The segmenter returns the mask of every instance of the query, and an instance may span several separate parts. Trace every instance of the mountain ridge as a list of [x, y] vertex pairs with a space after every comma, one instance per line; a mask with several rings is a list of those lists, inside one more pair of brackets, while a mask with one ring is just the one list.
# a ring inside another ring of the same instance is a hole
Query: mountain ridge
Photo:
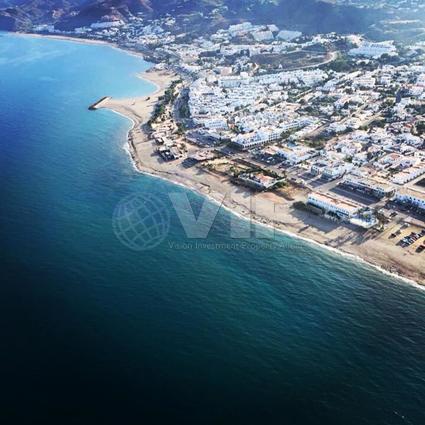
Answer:
[[[140, 13], [153, 18], [170, 15], [177, 19], [177, 25], [185, 24], [185, 28], [196, 28], [202, 18], [214, 11], [217, 18], [215, 22], [230, 23], [246, 20], [250, 20], [256, 23], [273, 23], [287, 27], [297, 28], [307, 33], [332, 32], [363, 32], [372, 24], [375, 17], [374, 11], [361, 9], [351, 6], [339, 5], [321, 0], [46, 0], [0, 0], [0, 4], [5, 6], [0, 12], [0, 29], [5, 29], [10, 31], [27, 30], [34, 24], [53, 24], [60, 30], [70, 31], [78, 27], [88, 26], [94, 22], [111, 19], [127, 21], [132, 16]], [[201, 22], [199, 30], [208, 30], [209, 23]]]

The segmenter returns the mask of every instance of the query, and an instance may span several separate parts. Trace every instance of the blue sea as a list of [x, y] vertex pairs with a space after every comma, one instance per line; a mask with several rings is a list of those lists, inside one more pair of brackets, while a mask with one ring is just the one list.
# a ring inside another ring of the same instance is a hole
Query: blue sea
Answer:
[[[384, 274], [368, 266], [306, 242], [260, 229], [261, 236], [236, 245], [229, 232], [232, 215], [220, 209], [206, 240], [190, 240], [170, 202], [169, 193], [187, 195], [196, 216], [202, 209], [204, 198], [170, 183], [136, 173], [123, 146], [131, 122], [107, 110], [89, 112], [87, 106], [104, 95], [118, 97], [149, 95], [155, 88], [135, 75], [150, 66], [141, 59], [106, 46], [0, 34], [0, 225], [1, 235], [0, 332], [1, 424], [154, 424], [423, 425], [425, 421], [425, 292], [416, 286]], [[128, 199], [146, 193], [166, 208], [169, 221], [166, 235], [149, 249], [132, 249], [113, 222], [125, 215]]]

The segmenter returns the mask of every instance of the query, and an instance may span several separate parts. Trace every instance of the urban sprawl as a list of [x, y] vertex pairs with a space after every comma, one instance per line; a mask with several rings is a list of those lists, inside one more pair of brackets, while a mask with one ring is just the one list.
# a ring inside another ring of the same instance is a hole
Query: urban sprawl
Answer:
[[[135, 17], [128, 23], [107, 20], [64, 34], [113, 42], [122, 47], [141, 52], [159, 68], [168, 68], [179, 76], [160, 100], [147, 126], [150, 137], [157, 145], [157, 152], [163, 161], [179, 161], [184, 167], [197, 167], [229, 177], [233, 183], [255, 191], [291, 192], [293, 208], [363, 230], [384, 231], [391, 228], [388, 238], [405, 247], [412, 245], [416, 255], [424, 250], [425, 184], [425, 46], [421, 44], [405, 46], [392, 41], [374, 42], [357, 35], [320, 34], [312, 36], [270, 25], [254, 25], [249, 22], [238, 23], [208, 36], [194, 37], [173, 32], [173, 17], [146, 22], [142, 17]], [[52, 26], [35, 27], [36, 32], [59, 33]]]

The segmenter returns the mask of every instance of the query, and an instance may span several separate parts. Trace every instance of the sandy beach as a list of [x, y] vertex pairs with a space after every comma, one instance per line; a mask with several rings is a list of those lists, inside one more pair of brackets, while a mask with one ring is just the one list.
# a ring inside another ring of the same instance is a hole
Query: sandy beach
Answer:
[[[324, 246], [358, 258], [389, 273], [412, 280], [420, 284], [425, 284], [425, 273], [422, 256], [396, 246], [389, 236], [394, 230], [394, 225], [381, 233], [370, 231], [360, 231], [351, 226], [338, 224], [306, 212], [294, 209], [292, 203], [298, 200], [305, 200], [306, 193], [299, 190], [286, 189], [277, 193], [254, 193], [245, 188], [233, 184], [228, 177], [198, 166], [187, 168], [182, 165], [183, 159], [170, 162], [163, 161], [156, 153], [157, 146], [141, 128], [148, 120], [158, 99], [176, 76], [167, 72], [155, 70], [139, 75], [143, 78], [154, 83], [157, 87], [156, 91], [148, 97], [124, 99], [107, 98], [97, 107], [110, 109], [130, 119], [134, 123], [129, 133], [129, 151], [137, 169], [141, 172], [160, 177], [189, 188], [220, 203], [234, 213], [257, 222], [274, 228], [294, 236], [318, 243]], [[199, 149], [195, 146], [188, 144], [188, 155]]]
[[70, 41], [83, 44], [90, 44], [105, 45], [118, 48], [115, 44], [101, 40], [97, 40], [84, 38], [75, 37], [63, 35], [47, 34], [31, 33], [17, 32], [14, 34], [25, 37], [42, 38], [47, 38], [66, 41]]
[[[131, 120], [132, 126], [128, 134], [128, 151], [137, 170], [143, 173], [153, 175], [184, 186], [220, 203], [223, 207], [240, 216], [289, 234], [319, 244], [324, 247], [352, 256], [393, 275], [399, 276], [425, 286], [425, 273], [422, 256], [396, 246], [389, 236], [401, 223], [396, 223], [382, 233], [375, 234], [370, 231], [359, 231], [350, 226], [337, 224], [320, 217], [294, 209], [292, 205], [294, 201], [305, 200], [306, 194], [299, 190], [276, 193], [254, 193], [245, 188], [232, 184], [229, 178], [199, 167], [188, 168], [181, 165], [183, 160], [164, 162], [156, 153], [157, 146], [148, 136], [142, 128], [149, 119], [158, 100], [173, 80], [178, 79], [177, 75], [155, 68], [139, 74], [139, 77], [156, 85], [156, 89], [150, 96], [121, 99], [106, 97], [96, 102], [94, 109], [109, 109]], [[22, 36], [41, 37], [91, 44], [100, 44], [123, 50], [114, 44], [102, 41], [52, 35], [22, 34]], [[188, 155], [199, 149], [188, 143]], [[144, 57], [141, 53], [125, 50], [129, 54]]]
[[[314, 215], [293, 208], [293, 201], [305, 200], [306, 192], [288, 190], [277, 193], [254, 193], [245, 188], [233, 184], [228, 177], [197, 167], [186, 168], [182, 165], [183, 159], [165, 163], [156, 153], [157, 146], [148, 136], [142, 127], [149, 119], [159, 98], [163, 95], [165, 90], [179, 76], [155, 67], [138, 75], [156, 86], [156, 90], [148, 96], [122, 99], [107, 97], [96, 102], [93, 109], [109, 109], [129, 119], [132, 123], [128, 136], [127, 149], [137, 170], [184, 186], [220, 203], [223, 207], [240, 216], [289, 234], [319, 244], [324, 247], [352, 256], [393, 275], [399, 276], [425, 286], [425, 271], [423, 265], [423, 257], [396, 245], [388, 237], [400, 223], [396, 223], [382, 233], [374, 234], [370, 231], [359, 231], [347, 225], [340, 225]], [[51, 38], [91, 44], [102, 44], [114, 48], [120, 48], [108, 42], [53, 35], [21, 34], [23, 36]], [[188, 155], [199, 149], [187, 143]], [[129, 50], [124, 50], [128, 53], [143, 57], [143, 55]]]
[[[139, 77], [156, 85], [156, 90], [150, 96], [121, 99], [106, 97], [96, 103], [94, 109], [109, 109], [131, 120], [132, 126], [128, 133], [128, 151], [137, 170], [141, 172], [159, 177], [184, 186], [220, 203], [235, 214], [294, 236], [316, 243], [333, 250], [350, 255], [384, 271], [425, 286], [425, 269], [422, 255], [417, 255], [411, 250], [404, 250], [388, 238], [391, 233], [400, 227], [401, 223], [395, 223], [382, 233], [367, 231], [360, 231], [348, 225], [337, 224], [315, 215], [294, 209], [292, 203], [299, 200], [304, 201], [307, 193], [299, 190], [286, 193], [254, 193], [230, 182], [229, 178], [198, 167], [189, 168], [182, 166], [182, 160], [171, 162], [164, 162], [156, 153], [157, 147], [142, 128], [150, 118], [156, 104], [166, 89], [178, 76], [167, 71], [154, 68], [140, 74]], [[55, 35], [19, 34], [23, 36], [50, 38], [90, 44], [100, 44], [123, 50], [119, 46], [103, 41]], [[188, 143], [188, 155], [199, 149]], [[141, 53], [125, 50], [126, 53], [142, 57]]]
[[132, 122], [132, 126], [128, 134], [128, 142], [129, 152], [134, 162], [137, 169], [141, 170], [142, 164], [140, 156], [138, 153], [141, 144], [147, 143], [148, 139], [146, 134], [141, 127], [150, 119], [159, 98], [164, 94], [165, 89], [170, 85], [173, 80], [178, 78], [176, 75], [164, 70], [157, 70], [153, 68], [140, 74], [139, 73], [138, 77], [150, 82], [156, 86], [156, 90], [148, 96], [123, 99], [117, 99], [110, 97], [103, 99], [96, 105], [94, 109], [109, 109], [127, 118]]
[[82, 44], [93, 45], [102, 45], [111, 48], [119, 50], [133, 56], [136, 56], [144, 59], [144, 55], [140, 52], [130, 49], [125, 49], [117, 44], [110, 41], [84, 38], [79, 37], [75, 37], [68, 35], [47, 34], [31, 33], [17, 32], [13, 34], [23, 37], [42, 38], [46, 38], [55, 40], [64, 41]]

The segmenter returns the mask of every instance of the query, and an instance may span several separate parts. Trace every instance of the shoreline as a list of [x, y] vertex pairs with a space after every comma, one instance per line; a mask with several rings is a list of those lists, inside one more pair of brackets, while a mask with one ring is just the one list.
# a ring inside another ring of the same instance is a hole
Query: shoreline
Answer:
[[101, 40], [97, 40], [85, 38], [75, 37], [65, 35], [45, 34], [36, 33], [16, 32], [9, 32], [7, 33], [19, 36], [38, 38], [45, 38], [57, 40], [69, 41], [78, 43], [91, 45], [95, 44], [108, 46], [120, 49], [117, 45], [113, 43]]
[[[414, 280], [396, 273], [387, 270], [379, 265], [370, 262], [357, 255], [337, 249], [309, 238], [298, 235], [288, 230], [278, 228], [270, 224], [266, 224], [246, 216], [237, 212], [223, 204], [214, 198], [197, 190], [197, 189], [178, 182], [158, 174], [154, 174], [147, 171], [142, 171], [136, 166], [128, 149], [128, 145], [127, 143], [122, 147], [130, 156], [132, 166], [136, 172], [146, 175], [150, 177], [164, 181], [170, 184], [178, 186], [195, 193], [211, 202], [219, 205], [228, 212], [243, 220], [252, 222], [257, 226], [263, 226], [270, 230], [275, 231], [282, 235], [286, 236], [292, 239], [300, 240], [317, 248], [323, 249], [327, 252], [349, 259], [351, 261], [360, 263], [364, 266], [370, 267], [379, 272], [393, 278], [413, 286], [420, 290], [425, 290], [425, 283], [420, 283]], [[122, 115], [117, 113], [125, 118], [129, 118]]]
[[[338, 255], [348, 258], [352, 261], [357, 261], [387, 275], [423, 289], [425, 284], [425, 277], [419, 268], [411, 267], [385, 255], [378, 255], [374, 257], [367, 249], [364, 253], [362, 249], [349, 249], [349, 245], [343, 244], [337, 247], [330, 244], [326, 237], [315, 236], [313, 232], [300, 233], [300, 228], [289, 223], [278, 223], [271, 220], [269, 216], [252, 211], [240, 204], [226, 201], [222, 202], [220, 198], [223, 192], [215, 190], [209, 184], [213, 178], [221, 186], [220, 178], [216, 176], [208, 176], [207, 183], [204, 178], [207, 173], [197, 170], [202, 177], [197, 179], [193, 177], [199, 173], [186, 170], [186, 175], [175, 173], [177, 164], [162, 163], [154, 152], [155, 147], [143, 130], [140, 136], [134, 134], [135, 127], [143, 125], [143, 121], [135, 121], [133, 117], [122, 110], [104, 105], [103, 107], [109, 109], [130, 120], [132, 124], [127, 136], [127, 140], [123, 147], [130, 156], [132, 165], [137, 172], [153, 177], [158, 178], [192, 191], [212, 202], [220, 204], [224, 209], [240, 218], [251, 222], [292, 238], [301, 240]], [[332, 224], [320, 217], [310, 217], [314, 223], [321, 221], [325, 227]], [[290, 219], [291, 209], [287, 207], [283, 217], [283, 221]], [[337, 234], [345, 233], [346, 229], [336, 229]], [[230, 191], [239, 191], [240, 187], [234, 186]], [[394, 248], [401, 250], [400, 246]], [[265, 193], [258, 195], [269, 195]]]
[[[242, 201], [240, 191], [244, 192], [243, 199], [249, 192], [231, 184], [228, 180], [204, 170], [182, 169], [180, 162], [162, 163], [155, 154], [155, 146], [142, 127], [149, 119], [159, 98], [178, 75], [159, 70], [154, 67], [137, 75], [155, 86], [155, 91], [148, 96], [123, 99], [104, 98], [94, 109], [107, 109], [130, 120], [131, 125], [127, 133], [127, 141], [123, 147], [129, 155], [136, 171], [153, 177], [159, 178], [193, 191], [213, 202], [218, 203], [232, 214], [290, 237], [302, 240], [354, 261], [358, 261], [388, 275], [424, 289], [425, 281], [425, 274], [399, 247], [397, 252], [389, 246], [388, 240], [367, 240], [368, 247], [360, 247], [350, 244], [350, 238], [358, 237], [358, 233], [343, 226], [336, 228], [326, 220], [320, 217], [308, 217], [292, 209], [287, 198], [283, 201], [287, 205], [281, 204], [282, 212], [279, 221], [275, 221], [276, 211], [265, 211], [261, 214]], [[64, 36], [16, 33], [19, 35], [35, 37], [44, 37], [88, 44], [101, 44], [144, 59], [143, 55], [105, 41], [84, 39]], [[282, 202], [282, 197], [269, 193], [259, 193], [250, 197], [270, 205], [275, 206]], [[230, 200], [226, 199], [222, 202], [219, 198], [223, 193], [234, 195]], [[342, 242], [335, 247], [331, 244], [341, 238]]]
[[[369, 256], [367, 250], [362, 256], [362, 250], [350, 250], [343, 244], [337, 247], [330, 245], [325, 238], [315, 237], [313, 233], [300, 234], [299, 228], [283, 223], [276, 223], [265, 215], [257, 214], [257, 211], [251, 211], [240, 204], [232, 204], [233, 200], [222, 202], [220, 198], [222, 192], [212, 189], [208, 182], [203, 181], [206, 173], [200, 172], [202, 177], [196, 181], [190, 169], [185, 176], [175, 173], [175, 164], [162, 163], [154, 153], [155, 147], [144, 132], [140, 139], [136, 136], [135, 142], [134, 128], [144, 123], [135, 121], [132, 116], [105, 105], [104, 107], [130, 120], [132, 125], [128, 132], [127, 141], [123, 147], [130, 156], [132, 165], [137, 172], [153, 177], [158, 178], [192, 191], [223, 207], [229, 212], [240, 218], [251, 222], [292, 238], [298, 239], [324, 249], [329, 252], [348, 258], [352, 261], [357, 261], [391, 277], [399, 279], [406, 283], [413, 284], [424, 290], [425, 279], [419, 270], [412, 269], [386, 257], [380, 259]], [[323, 221], [325, 225], [329, 224], [326, 220], [320, 217], [314, 217], [313, 221]], [[170, 165], [170, 170], [158, 170], [154, 163], [165, 168]], [[287, 220], [291, 213], [287, 210], [283, 216]], [[220, 178], [214, 176], [218, 184], [221, 185]], [[240, 187], [234, 186], [233, 191], [239, 191]]]
[[115, 43], [108, 41], [85, 38], [79, 37], [75, 37], [68, 35], [46, 34], [35, 33], [19, 32], [10, 32], [10, 31], [6, 34], [12, 34], [16, 36], [28, 37], [37, 38], [45, 38], [55, 40], [77, 43], [87, 45], [98, 45], [107, 47], [115, 49], [125, 53], [132, 56], [138, 57], [144, 60], [153, 66], [154, 64], [148, 61], [142, 53], [135, 50], [125, 48]]
[[146, 169], [140, 169], [134, 161], [132, 152], [128, 148], [128, 142], [122, 148], [130, 155], [131, 163], [136, 172], [165, 181], [171, 184], [182, 187], [195, 193], [211, 202], [219, 205], [231, 214], [246, 221], [249, 221], [257, 226], [262, 226], [283, 235], [293, 239], [297, 239], [333, 254], [341, 256], [350, 260], [372, 268], [386, 275], [414, 286], [421, 290], [425, 290], [425, 281], [420, 281], [416, 280], [412, 277], [405, 276], [399, 273], [386, 269], [383, 265], [369, 261], [359, 255], [337, 248], [327, 245], [312, 238], [302, 236], [288, 229], [281, 228], [236, 211], [231, 207], [224, 204], [215, 198], [199, 190], [194, 186], [188, 185], [172, 179], [164, 175], [151, 172]]
[[141, 159], [137, 154], [137, 143], [142, 143], [148, 141], [148, 136], [143, 128], [150, 118], [159, 99], [164, 93], [167, 88], [177, 77], [177, 75], [168, 71], [159, 70], [152, 68], [138, 74], [137, 77], [149, 82], [156, 88], [151, 94], [146, 96], [122, 99], [117, 99], [110, 97], [103, 99], [96, 109], [107, 109], [127, 119], [131, 122], [131, 126], [127, 133], [126, 149], [131, 158], [134, 167], [137, 171], [141, 171]]

